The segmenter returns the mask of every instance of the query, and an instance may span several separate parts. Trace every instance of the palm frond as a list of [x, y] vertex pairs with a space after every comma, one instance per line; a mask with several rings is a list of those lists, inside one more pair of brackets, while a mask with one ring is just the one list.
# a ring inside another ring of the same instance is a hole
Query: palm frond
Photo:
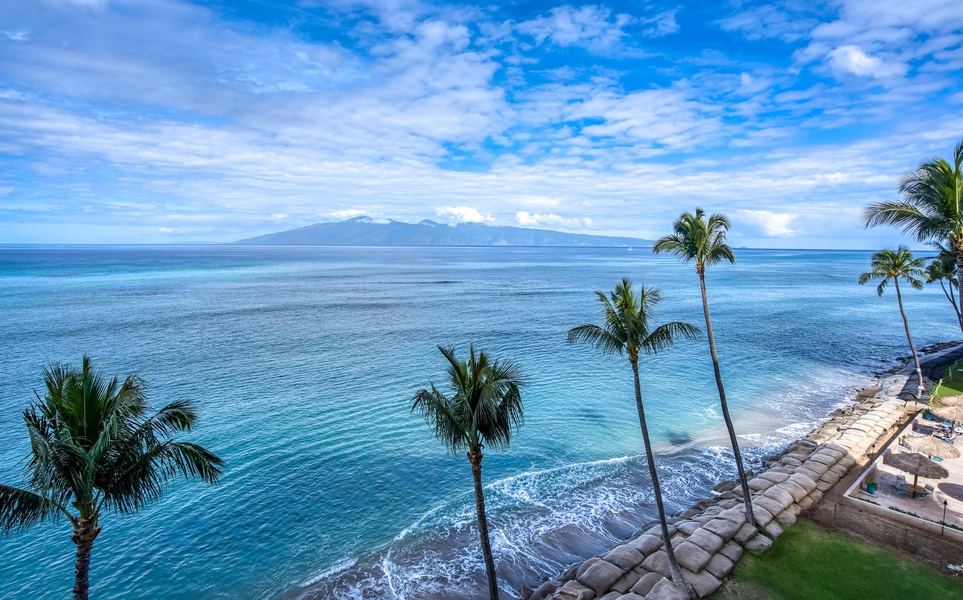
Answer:
[[50, 519], [54, 520], [66, 511], [50, 499], [30, 491], [11, 486], [0, 484], [0, 531], [7, 533], [13, 530], [25, 528], [37, 522]]

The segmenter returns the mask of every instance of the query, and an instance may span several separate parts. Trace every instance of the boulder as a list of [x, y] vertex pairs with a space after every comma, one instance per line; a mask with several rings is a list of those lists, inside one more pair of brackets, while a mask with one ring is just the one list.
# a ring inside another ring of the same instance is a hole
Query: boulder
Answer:
[[688, 521], [683, 521], [677, 524], [677, 530], [687, 536], [691, 535], [695, 531], [700, 528], [701, 524], [690, 520], [686, 520]]
[[630, 590], [641, 578], [645, 573], [644, 569], [634, 569], [625, 573], [618, 581], [611, 586], [611, 589], [624, 594]]
[[658, 573], [666, 577], [670, 577], [670, 573], [667, 555], [664, 550], [659, 550], [649, 555], [641, 565], [648, 571]]
[[744, 549], [754, 555], [761, 555], [770, 549], [773, 545], [773, 541], [765, 535], [761, 534], [757, 534], [756, 536], [749, 540], [744, 545]]
[[766, 535], [775, 540], [783, 534], [784, 530], [779, 523], [775, 521], [772, 522], [763, 529]]
[[599, 560], [578, 577], [578, 581], [593, 590], [597, 595], [601, 595], [609, 591], [612, 585], [624, 575], [624, 570], [604, 560]]
[[647, 573], [631, 588], [631, 592], [643, 596], [647, 595], [658, 582], [664, 580], [665, 577], [657, 573]]
[[[743, 544], [753, 537], [758, 533], [758, 529], [754, 526], [747, 523], [742, 525], [732, 539], [741, 544]], [[758, 514], [756, 516], [758, 520]]]
[[577, 581], [569, 581], [562, 587], [557, 590], [551, 598], [551, 600], [593, 600], [597, 597], [595, 592]]
[[796, 513], [792, 509], [797, 505], [792, 505], [792, 506], [775, 517], [775, 521], [784, 528], [789, 528], [797, 522]]
[[646, 600], [690, 600], [688, 593], [678, 588], [668, 579], [664, 579], [655, 585], [649, 593], [645, 596]]
[[687, 541], [701, 548], [710, 554], [716, 553], [726, 541], [718, 535], [710, 531], [704, 527], [697, 530], [690, 535]]
[[649, 534], [643, 534], [633, 540], [629, 541], [626, 545], [634, 548], [644, 555], [648, 555], [663, 547], [663, 542], [661, 538], [657, 536]]
[[721, 553], [714, 555], [704, 569], [720, 580], [724, 579], [730, 573], [733, 568], [735, 563], [727, 557]]
[[797, 502], [806, 496], [811, 490], [807, 490], [803, 488], [795, 482], [791, 480], [788, 480], [781, 485], [780, 488], [791, 496], [793, 502]]
[[802, 474], [798, 472], [794, 474], [786, 481], [792, 482], [804, 490], [809, 493], [816, 488], [816, 481], [806, 475]]
[[601, 559], [598, 557], [592, 557], [587, 559], [580, 565], [578, 567], [576, 571], [575, 577], [571, 578], [574, 579], [580, 577], [584, 573], [593, 565]]
[[744, 518], [738, 521], [732, 520], [724, 517], [712, 519], [702, 528], [717, 535], [723, 540], [729, 540], [739, 529], [745, 522]]
[[623, 544], [616, 547], [603, 556], [603, 560], [620, 568], [624, 571], [629, 570], [633, 568], [644, 560], [644, 555], [636, 549], [626, 544]]
[[700, 598], [705, 598], [718, 590], [722, 583], [720, 579], [705, 570], [698, 573], [694, 573], [683, 569], [683, 575], [687, 581], [692, 587]]
[[557, 581], [546, 581], [536, 588], [529, 598], [528, 600], [545, 600], [551, 596], [562, 584]]
[[734, 541], [729, 541], [721, 548], [719, 554], [727, 558], [735, 564], [742, 557], [744, 550], [740, 544]]
[[679, 565], [694, 572], [701, 571], [711, 559], [711, 555], [702, 548], [690, 541], [685, 541], [675, 549], [675, 555]]

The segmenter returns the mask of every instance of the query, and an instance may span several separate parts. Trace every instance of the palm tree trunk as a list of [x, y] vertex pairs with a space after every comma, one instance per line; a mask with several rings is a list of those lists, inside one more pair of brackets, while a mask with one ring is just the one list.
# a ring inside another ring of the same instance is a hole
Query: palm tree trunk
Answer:
[[490, 600], [498, 600], [498, 594], [497, 579], [493, 557], [490, 544], [487, 520], [481, 476], [481, 465], [483, 456], [479, 448], [473, 448], [468, 454], [473, 476], [477, 518], [482, 549], [489, 585]]
[[[951, 247], [956, 257], [957, 265], [957, 289], [959, 297], [959, 302], [958, 306], [963, 310], [963, 244], [952, 244]], [[963, 318], [961, 318], [961, 330], [963, 330]]]
[[952, 290], [952, 280], [950, 280], [950, 290], [947, 290], [946, 286], [944, 283], [943, 279], [940, 279], [940, 284], [945, 296], [946, 296], [951, 303], [958, 320], [962, 332], [963, 330], [963, 313], [962, 315], [960, 309]]
[[89, 573], [91, 553], [93, 544], [100, 531], [95, 519], [91, 520], [80, 518], [74, 526], [74, 532], [71, 539], [77, 546], [75, 569], [74, 600], [88, 600], [89, 592]]
[[700, 285], [710, 351], [722, 412], [734, 454], [739, 480], [743, 493], [746, 521], [752, 525], [756, 525], [752, 507], [750, 491], [736, 435], [729, 411], [716, 350], [707, 298], [704, 271], [699, 269]]
[[690, 597], [694, 597], [693, 590], [682, 574], [677, 562], [672, 546], [667, 524], [661, 489], [655, 463], [654, 456], [648, 432], [642, 400], [637, 359], [630, 360], [633, 370], [636, 401], [638, 414], [647, 458], [647, 462], [653, 484], [656, 502], [662, 533], [665, 548], [668, 559], [671, 577], [674, 584], [687, 592]]
[[898, 282], [898, 278], [894, 277], [895, 288], [901, 315], [903, 320], [905, 331], [910, 347], [916, 368], [918, 379], [917, 401], [922, 401], [922, 392], [924, 385], [922, 370], [918, 355], [911, 335], [907, 317], [903, 306]]

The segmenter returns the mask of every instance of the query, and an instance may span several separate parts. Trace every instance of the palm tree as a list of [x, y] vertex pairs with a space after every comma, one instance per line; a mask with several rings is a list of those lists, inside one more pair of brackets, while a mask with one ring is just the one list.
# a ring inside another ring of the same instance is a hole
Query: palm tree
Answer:
[[681, 573], [670, 540], [659, 480], [647, 426], [641, 392], [638, 363], [640, 353], [655, 354], [672, 345], [678, 335], [691, 339], [700, 333], [696, 327], [684, 322], [671, 322], [656, 326], [652, 326], [652, 313], [661, 300], [658, 290], [641, 286], [638, 295], [633, 291], [631, 281], [624, 277], [609, 297], [603, 291], [595, 291], [601, 306], [602, 325], [586, 324], [571, 329], [568, 333], [568, 343], [586, 342], [594, 345], [598, 351], [608, 354], [627, 355], [633, 372], [636, 404], [650, 474], [653, 484], [665, 550], [667, 554], [673, 583], [692, 595], [690, 586]]
[[176, 400], [150, 416], [144, 390], [144, 382], [136, 376], [128, 376], [121, 384], [116, 377], [108, 381], [92, 369], [90, 357], [84, 355], [80, 372], [66, 365], [52, 365], [44, 370], [45, 397], [34, 402], [23, 414], [32, 447], [26, 469], [29, 479], [24, 489], [0, 484], [0, 529], [6, 532], [63, 515], [71, 522], [76, 552], [74, 600], [88, 600], [91, 549], [101, 529], [99, 521], [102, 512], [133, 513], [161, 496], [167, 483], [179, 474], [189, 478], [196, 477], [213, 484], [218, 481], [223, 463], [217, 456], [196, 444], [170, 440], [174, 433], [190, 430], [196, 419], [196, 412], [190, 400]]
[[862, 285], [874, 280], [881, 280], [877, 287], [877, 295], [882, 296], [889, 281], [893, 281], [906, 335], [913, 356], [918, 378], [918, 386], [917, 399], [921, 401], [924, 384], [920, 361], [911, 334], [901, 297], [899, 283], [901, 279], [915, 289], [923, 289], [923, 270], [924, 258], [913, 259], [910, 250], [902, 245], [897, 250], [885, 249], [873, 254], [871, 261], [871, 270], [860, 275], [858, 284]]
[[472, 471], [479, 533], [489, 586], [490, 600], [498, 600], [497, 578], [491, 549], [481, 476], [483, 448], [507, 448], [513, 431], [517, 431], [523, 422], [522, 401], [519, 388], [524, 385], [518, 368], [512, 362], [493, 360], [483, 351], [476, 353], [473, 345], [467, 362], [456, 359], [454, 348], [437, 347], [448, 362], [447, 373], [450, 396], [446, 396], [432, 384], [430, 390], [422, 389], [416, 392], [411, 402], [413, 412], [419, 412], [430, 426], [434, 427], [435, 435], [453, 454], [465, 448]]
[[729, 410], [714, 338], [706, 291], [705, 276], [706, 267], [716, 264], [724, 260], [734, 263], [735, 259], [732, 249], [726, 242], [726, 234], [730, 225], [728, 219], [725, 215], [717, 213], [710, 215], [707, 221], [704, 211], [698, 207], [694, 214], [685, 211], [673, 224], [674, 234], [663, 237], [656, 241], [653, 248], [653, 253], [670, 252], [686, 262], [694, 262], [699, 279], [710, 353], [722, 412], [733, 452], [743, 496], [746, 520], [750, 524], [755, 524], [749, 486], [737, 438]]
[[957, 285], [959, 305], [963, 306], [963, 263], [963, 140], [955, 148], [952, 165], [942, 158], [935, 158], [923, 164], [917, 170], [903, 174], [898, 189], [902, 196], [902, 200], [873, 203], [864, 210], [864, 226], [895, 225], [922, 242], [934, 242], [948, 249], [954, 257], [957, 265]]
[[957, 266], [955, 257], [945, 247], [939, 246], [939, 255], [926, 267], [925, 276], [927, 283], [939, 282], [944, 294], [952, 305], [960, 326], [963, 331], [963, 315], [956, 300], [957, 274]]

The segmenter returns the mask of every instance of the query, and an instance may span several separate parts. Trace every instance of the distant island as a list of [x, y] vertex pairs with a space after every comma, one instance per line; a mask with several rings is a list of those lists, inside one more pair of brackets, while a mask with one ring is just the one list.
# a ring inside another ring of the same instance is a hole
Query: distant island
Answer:
[[239, 240], [235, 244], [258, 245], [358, 246], [525, 246], [646, 247], [651, 245], [651, 241], [634, 238], [576, 234], [547, 230], [502, 226], [490, 226], [474, 223], [462, 223], [452, 226], [425, 219], [416, 224], [394, 221], [377, 221], [368, 217], [362, 216], [339, 222], [320, 223], [296, 229]]

